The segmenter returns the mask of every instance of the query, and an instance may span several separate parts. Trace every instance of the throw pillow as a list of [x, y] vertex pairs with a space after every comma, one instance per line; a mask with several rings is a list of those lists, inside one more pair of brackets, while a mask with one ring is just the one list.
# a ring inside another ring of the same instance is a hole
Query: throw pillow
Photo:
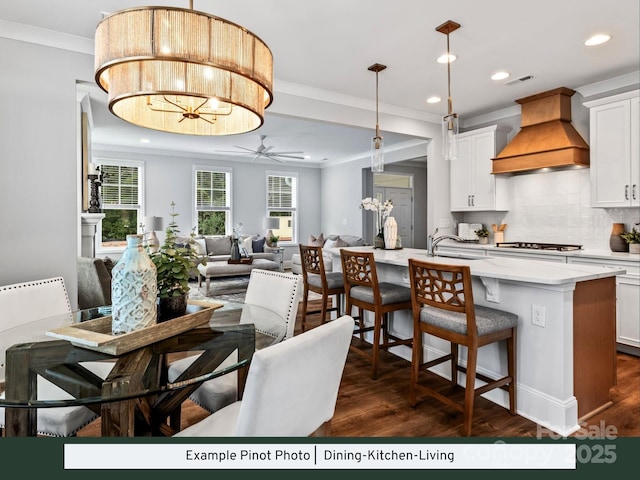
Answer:
[[249, 255], [253, 253], [253, 241], [257, 239], [257, 237], [255, 236], [248, 236], [243, 240], [242, 245]]
[[197, 255], [200, 256], [206, 256], [206, 243], [204, 238], [195, 238], [192, 247]]
[[307, 245], [312, 246], [318, 246], [323, 247], [325, 242], [324, 238], [323, 233], [319, 233], [321, 234], [316, 238], [315, 236], [311, 235], [310, 235], [308, 240]]
[[257, 239], [252, 241], [252, 249], [253, 253], [263, 253], [264, 251], [264, 247], [266, 239], [265, 237], [261, 237]]
[[338, 236], [334, 239], [327, 239], [324, 245], [324, 248], [332, 248], [347, 247], [348, 245], [347, 243]]
[[216, 237], [212, 236], [206, 236], [205, 239], [207, 251], [207, 254], [212, 256], [215, 255], [230, 255], [231, 251], [231, 236]]

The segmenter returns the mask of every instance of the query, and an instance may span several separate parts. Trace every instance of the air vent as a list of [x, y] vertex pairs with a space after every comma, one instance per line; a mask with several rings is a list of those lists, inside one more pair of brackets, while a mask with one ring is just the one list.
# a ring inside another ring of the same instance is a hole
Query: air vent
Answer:
[[505, 85], [508, 85], [523, 82], [527, 81], [533, 78], [533, 75], [525, 75], [518, 78], [513, 79], [506, 82], [505, 81]]

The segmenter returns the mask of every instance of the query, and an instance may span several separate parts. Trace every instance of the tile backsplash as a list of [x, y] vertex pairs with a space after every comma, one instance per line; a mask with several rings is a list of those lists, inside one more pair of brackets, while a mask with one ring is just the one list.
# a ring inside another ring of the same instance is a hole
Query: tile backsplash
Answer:
[[[579, 244], [588, 249], [609, 250], [609, 237], [613, 223], [624, 223], [627, 230], [640, 222], [640, 208], [618, 208], [614, 209], [592, 208], [590, 204], [590, 169], [581, 169], [541, 173], [516, 175], [509, 178], [510, 211], [506, 212], [476, 212], [453, 215], [458, 222], [483, 223], [490, 228], [491, 224], [507, 223], [504, 241], [531, 241], [545, 243]], [[494, 240], [490, 235], [490, 243]]]

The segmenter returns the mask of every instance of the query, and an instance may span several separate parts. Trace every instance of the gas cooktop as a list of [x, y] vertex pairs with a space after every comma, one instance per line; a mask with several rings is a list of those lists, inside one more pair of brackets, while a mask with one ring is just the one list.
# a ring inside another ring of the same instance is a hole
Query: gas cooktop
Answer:
[[566, 251], [578, 250], [582, 249], [582, 245], [559, 244], [549, 243], [527, 242], [505, 242], [501, 243], [497, 243], [496, 247], [507, 248], [530, 249], [541, 250]]

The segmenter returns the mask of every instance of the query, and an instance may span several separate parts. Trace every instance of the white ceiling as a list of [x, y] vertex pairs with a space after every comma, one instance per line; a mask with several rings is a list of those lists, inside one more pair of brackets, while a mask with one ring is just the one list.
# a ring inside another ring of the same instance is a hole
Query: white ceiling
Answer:
[[[366, 68], [377, 62], [389, 67], [379, 74], [380, 112], [406, 112], [414, 118], [432, 120], [446, 113], [447, 67], [434, 60], [446, 51], [446, 36], [434, 29], [449, 19], [462, 24], [460, 29], [450, 34], [451, 51], [459, 56], [451, 67], [451, 85], [454, 109], [463, 119], [514, 106], [514, 100], [562, 86], [574, 89], [640, 70], [639, 0], [539, 0], [532, 2], [505, 0], [325, 0], [318, 2], [294, 0], [195, 0], [193, 8], [239, 23], [263, 39], [274, 53], [274, 107], [281, 91], [311, 92], [371, 111], [371, 128], [348, 127], [292, 118], [268, 112], [264, 126], [254, 132], [230, 137], [201, 138], [159, 133], [126, 124], [109, 113], [104, 105], [93, 105], [94, 126], [93, 139], [98, 143], [140, 147], [140, 137], [151, 138], [148, 148], [211, 153], [218, 149], [233, 149], [234, 144], [252, 149], [260, 144], [260, 135], [267, 135], [265, 145], [273, 145], [273, 150], [302, 150], [315, 163], [353, 157], [368, 151], [375, 122], [375, 75]], [[80, 37], [90, 43], [102, 14], [140, 5], [166, 5], [189, 8], [188, 0], [93, 0], [89, 1], [67, 0], [25, 0], [4, 3], [0, 12], [0, 36], [11, 21]], [[588, 48], [582, 44], [590, 35], [606, 32], [613, 38], [604, 45]], [[381, 123], [386, 146], [411, 139], [407, 135], [387, 133]], [[503, 69], [513, 74], [507, 81], [490, 81], [490, 74]], [[430, 95], [439, 95], [445, 101], [431, 106], [425, 101]], [[528, 82], [504, 83], [525, 75], [534, 76]]]

